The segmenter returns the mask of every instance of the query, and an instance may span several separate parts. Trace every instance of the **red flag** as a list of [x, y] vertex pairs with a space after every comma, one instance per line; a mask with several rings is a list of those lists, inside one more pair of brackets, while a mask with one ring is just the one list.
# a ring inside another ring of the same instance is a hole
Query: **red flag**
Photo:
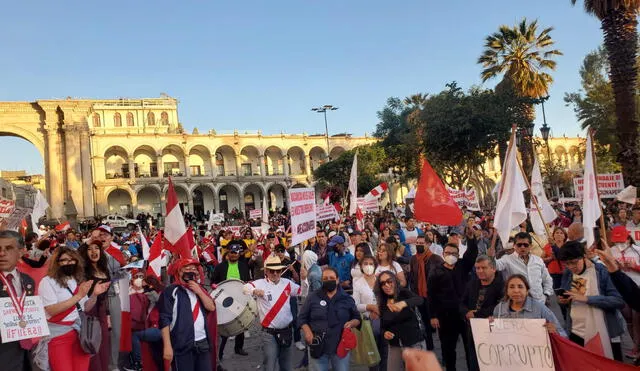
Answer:
[[194, 258], [198, 259], [199, 253], [197, 250], [197, 245], [196, 247], [194, 233], [192, 226], [189, 226], [186, 233], [187, 243], [189, 247], [190, 257], [194, 257]]
[[424, 159], [421, 175], [416, 190], [414, 205], [414, 215], [416, 219], [422, 221], [440, 225], [453, 226], [459, 225], [462, 221], [462, 213], [458, 205], [452, 197], [438, 176], [432, 168], [426, 159]]
[[114, 242], [112, 242], [108, 248], [104, 250], [107, 253], [120, 263], [121, 267], [123, 267], [127, 265], [127, 261], [123, 254], [122, 253], [120, 247]]
[[621, 363], [593, 353], [586, 349], [556, 334], [550, 334], [550, 339], [555, 368], [556, 370], [561, 371], [586, 370], [614, 370], [618, 371], [633, 370], [637, 370], [637, 368], [631, 365]]
[[168, 183], [165, 225], [164, 232], [164, 236], [168, 244], [167, 249], [180, 256], [181, 257], [191, 257], [191, 253], [192, 243], [189, 242], [189, 238], [182, 213], [179, 205], [177, 196], [171, 179], [169, 176]]
[[65, 221], [55, 226], [55, 231], [58, 232], [63, 232], [71, 228], [69, 221]]
[[156, 278], [161, 279], [161, 269], [164, 264], [164, 260], [162, 257], [162, 241], [163, 239], [162, 232], [158, 232], [154, 239], [150, 250], [148, 262], [147, 274], [153, 274]]

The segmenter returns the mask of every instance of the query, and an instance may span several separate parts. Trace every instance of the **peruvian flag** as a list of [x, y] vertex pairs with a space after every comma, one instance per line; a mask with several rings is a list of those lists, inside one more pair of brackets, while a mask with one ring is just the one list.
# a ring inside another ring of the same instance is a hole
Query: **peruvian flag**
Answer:
[[140, 237], [140, 243], [141, 243], [143, 259], [145, 260], [149, 260], [150, 252], [150, 247], [147, 240], [140, 227], [141, 226], [138, 226], [138, 230]]
[[370, 191], [366, 196], [365, 194], [365, 201], [368, 201], [379, 198], [388, 188], [387, 182], [383, 182]]
[[184, 258], [192, 256], [191, 252], [193, 243], [193, 238], [187, 234], [187, 230], [174, 187], [170, 176], [168, 182], [167, 200], [166, 209], [167, 212], [165, 221], [164, 236], [169, 245], [167, 248], [169, 250], [174, 254]]
[[156, 236], [149, 250], [149, 252], [147, 274], [153, 274], [156, 278], [161, 279], [161, 269], [164, 265], [164, 260], [162, 254], [162, 241], [163, 239], [162, 232], [159, 232]]
[[357, 230], [361, 231], [364, 230], [364, 215], [362, 212], [361, 208], [358, 206], [356, 210], [356, 217], [357, 221], [356, 226], [357, 226]]
[[120, 263], [121, 267], [123, 267], [128, 264], [127, 263], [126, 259], [122, 253], [121, 250], [120, 246], [115, 243], [116, 242], [111, 242], [110, 246], [104, 251], [107, 253], [116, 260]]
[[462, 213], [457, 203], [451, 196], [441, 180], [425, 158], [423, 160], [423, 165], [420, 179], [415, 191], [414, 210], [414, 214], [417, 220], [445, 226], [455, 226], [460, 224], [462, 220]]
[[328, 192], [323, 202], [324, 207], [325, 206], [328, 206], [330, 203], [330, 198], [332, 194], [331, 192]]
[[64, 232], [71, 228], [69, 221], [65, 221], [55, 226], [55, 231], [58, 232]]
[[126, 276], [118, 281], [121, 310], [121, 327], [119, 348], [120, 352], [132, 352], [132, 339], [131, 320], [130, 309], [129, 286], [129, 277]]
[[188, 243], [190, 247], [190, 253], [191, 257], [197, 259], [200, 254], [199, 250], [198, 252], [198, 247], [195, 242], [195, 238], [194, 233], [192, 226], [189, 226], [186, 231], [187, 239]]

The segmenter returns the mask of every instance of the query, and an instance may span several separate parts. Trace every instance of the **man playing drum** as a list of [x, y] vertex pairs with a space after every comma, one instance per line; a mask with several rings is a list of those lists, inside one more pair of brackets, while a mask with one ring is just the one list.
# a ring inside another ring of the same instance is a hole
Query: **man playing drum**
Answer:
[[282, 271], [287, 268], [276, 255], [271, 255], [265, 260], [264, 267], [266, 278], [247, 283], [244, 287], [244, 292], [257, 298], [258, 308], [262, 328], [263, 356], [264, 371], [276, 371], [276, 364], [279, 364], [279, 371], [292, 371], [292, 365], [293, 314], [292, 316], [290, 297], [300, 295], [300, 286], [289, 280], [281, 277]]

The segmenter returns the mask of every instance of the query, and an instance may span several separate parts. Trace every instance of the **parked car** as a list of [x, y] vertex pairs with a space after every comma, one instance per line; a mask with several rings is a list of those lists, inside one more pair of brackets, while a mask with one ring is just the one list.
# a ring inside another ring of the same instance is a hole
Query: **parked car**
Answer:
[[119, 215], [108, 215], [103, 218], [102, 222], [109, 225], [113, 228], [126, 228], [130, 230], [137, 228], [139, 221], [134, 219], [127, 218]]

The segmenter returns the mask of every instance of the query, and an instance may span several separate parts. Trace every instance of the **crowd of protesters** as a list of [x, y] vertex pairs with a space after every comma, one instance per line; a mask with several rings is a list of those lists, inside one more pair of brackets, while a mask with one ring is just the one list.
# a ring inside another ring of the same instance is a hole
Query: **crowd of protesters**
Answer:
[[[582, 346], [595, 329], [601, 336], [606, 356], [623, 361], [621, 340], [628, 327], [635, 344], [628, 357], [637, 359], [640, 340], [640, 249], [632, 235], [640, 229], [640, 207], [614, 203], [607, 208], [607, 231], [597, 231], [603, 237], [592, 246], [585, 246], [579, 207], [570, 203], [557, 206], [558, 217], [551, 225], [551, 236], [535, 235], [528, 222], [515, 229], [509, 241], [499, 241], [490, 212], [464, 210], [464, 219], [459, 226], [447, 227], [417, 222], [399, 210], [367, 214], [361, 222], [353, 218], [318, 223], [315, 237], [293, 246], [286, 213], [272, 213], [269, 223], [243, 219], [240, 212], [234, 219], [216, 225], [186, 214], [185, 219], [193, 232], [195, 247], [192, 256], [179, 256], [166, 252], [161, 276], [152, 275], [143, 260], [145, 248], [161, 236], [162, 216], [138, 215], [140, 229], [116, 231], [101, 223], [83, 232], [42, 228], [23, 236], [13, 231], [0, 231], [1, 298], [10, 292], [41, 295], [51, 335], [37, 341], [0, 344], [0, 363], [12, 370], [133, 370], [166, 368], [204, 370], [234, 368], [224, 353], [227, 337], [218, 337], [215, 324], [216, 305], [210, 295], [215, 286], [231, 278], [245, 282], [243, 294], [253, 296], [258, 304], [264, 369], [349, 370], [352, 329], [370, 322], [380, 360], [371, 370], [404, 370], [403, 349], [433, 350], [436, 332], [442, 348], [441, 361], [446, 370], [456, 370], [458, 338], [462, 340], [467, 369], [479, 370], [469, 320], [473, 318], [545, 318], [547, 330]], [[92, 355], [84, 351], [78, 335], [81, 313], [98, 318], [102, 329], [99, 349]], [[233, 353], [245, 357], [244, 334], [235, 336]], [[123, 317], [120, 291], [129, 292], [129, 315]], [[294, 365], [292, 351], [306, 351], [301, 363]], [[130, 351], [122, 353], [122, 337], [130, 339]], [[30, 277], [29, 273], [44, 269], [43, 277]], [[552, 308], [559, 303], [561, 311], [557, 317]], [[131, 321], [130, 326], [122, 326], [121, 321]]]

